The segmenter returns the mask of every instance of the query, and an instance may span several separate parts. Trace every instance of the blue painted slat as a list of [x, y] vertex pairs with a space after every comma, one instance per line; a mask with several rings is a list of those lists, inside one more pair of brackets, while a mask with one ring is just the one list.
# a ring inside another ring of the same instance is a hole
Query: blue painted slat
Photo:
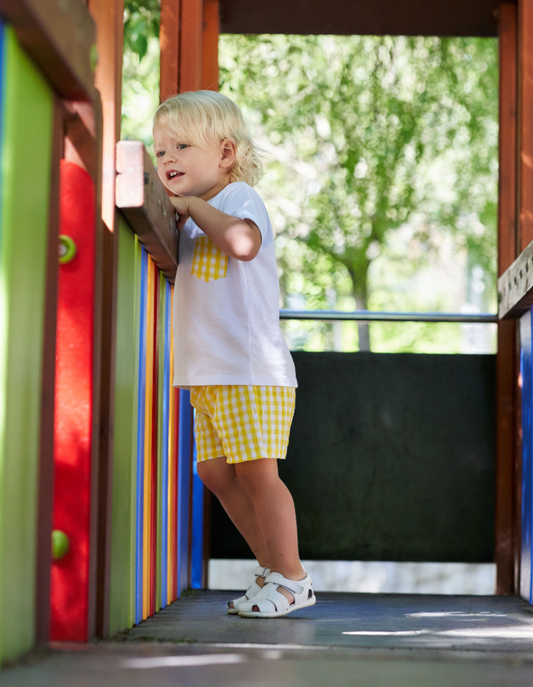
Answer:
[[532, 346], [532, 313], [530, 309], [520, 318], [520, 364], [522, 383], [522, 493], [521, 552], [520, 587], [520, 595], [531, 604], [533, 600], [532, 577], [533, 571], [532, 558], [533, 478], [533, 373]]
[[[3, 95], [4, 73], [5, 58], [4, 53], [4, 25], [0, 18], [0, 160], [1, 158], [3, 137], [4, 137], [3, 124], [4, 116], [3, 118], [4, 102]], [[1, 216], [2, 200], [2, 184], [1, 169], [0, 171], [0, 214]], [[2, 249], [2, 227], [0, 221], [0, 254]]]
[[191, 560], [191, 587], [194, 589], [202, 589], [202, 584], [203, 551], [204, 535], [204, 487], [202, 482], [197, 473], [196, 446], [194, 441], [193, 448], [193, 484], [192, 535]]
[[136, 548], [135, 563], [136, 567], [135, 584], [135, 621], [137, 625], [143, 618], [143, 533], [144, 511], [144, 447], [145, 425], [145, 391], [146, 369], [146, 344], [147, 324], [146, 317], [147, 293], [148, 254], [142, 246], [141, 269], [140, 323], [139, 332], [140, 342], [139, 361], [138, 425], [137, 430], [137, 474], [136, 497]]
[[190, 391], [180, 390], [180, 398], [178, 452], [178, 517], [177, 568], [178, 598], [188, 586], [189, 517], [191, 458], [192, 436], [192, 408], [190, 404]]
[[163, 609], [168, 603], [167, 585], [168, 577], [168, 524], [169, 506], [168, 502], [169, 442], [169, 402], [170, 380], [170, 347], [171, 321], [170, 316], [171, 288], [169, 282], [165, 280], [164, 336], [163, 384], [163, 424], [162, 431], [163, 435], [162, 478], [162, 507], [161, 511], [162, 523], [162, 547], [161, 560], [162, 582], [162, 594], [161, 603]]

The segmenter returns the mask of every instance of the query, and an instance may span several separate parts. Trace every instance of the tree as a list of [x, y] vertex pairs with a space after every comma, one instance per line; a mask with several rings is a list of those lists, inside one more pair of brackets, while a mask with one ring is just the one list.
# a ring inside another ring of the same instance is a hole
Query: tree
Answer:
[[[417, 218], [416, 239], [430, 247], [437, 233], [445, 231], [460, 234], [474, 264], [480, 264], [489, 275], [494, 275], [495, 249], [497, 132], [497, 64], [496, 41], [484, 39], [300, 36], [223, 36], [221, 43], [221, 90], [258, 117], [269, 138], [293, 150], [294, 156], [315, 172], [301, 179], [307, 189], [299, 216], [286, 217], [287, 229], [306, 243], [302, 269], [312, 284], [320, 281], [319, 267], [328, 266], [332, 273], [348, 273], [357, 308], [367, 309], [369, 268], [389, 233]], [[441, 199], [438, 178], [431, 178], [439, 168], [453, 179], [453, 195]], [[370, 349], [368, 325], [359, 325], [359, 349]], [[277, 165], [280, 184], [286, 186], [287, 173]]]

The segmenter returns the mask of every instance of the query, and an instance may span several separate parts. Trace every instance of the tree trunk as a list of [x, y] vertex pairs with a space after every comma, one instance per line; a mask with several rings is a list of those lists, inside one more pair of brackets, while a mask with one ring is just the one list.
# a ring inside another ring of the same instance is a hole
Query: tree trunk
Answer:
[[[357, 322], [358, 329], [359, 345], [359, 351], [371, 351], [370, 342], [369, 322]], [[357, 310], [367, 310], [367, 295], [366, 290], [362, 293], [354, 293]]]

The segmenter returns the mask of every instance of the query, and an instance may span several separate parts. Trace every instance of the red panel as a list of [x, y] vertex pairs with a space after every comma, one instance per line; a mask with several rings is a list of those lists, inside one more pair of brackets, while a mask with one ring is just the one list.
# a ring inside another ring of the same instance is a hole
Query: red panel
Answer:
[[95, 195], [93, 181], [87, 172], [73, 163], [62, 160], [60, 187], [60, 233], [71, 237], [76, 242], [77, 254], [72, 261], [60, 267], [58, 300], [55, 439], [54, 528], [66, 533], [70, 541], [70, 549], [64, 558], [53, 563], [51, 600], [52, 612], [51, 636], [52, 640], [87, 641], [91, 467], [91, 435], [93, 400], [93, 347], [95, 235]]
[[173, 575], [172, 584], [172, 600], [177, 599], [178, 595], [177, 572], [177, 540], [178, 532], [177, 528], [178, 506], [177, 500], [178, 488], [178, 462], [179, 440], [179, 426], [180, 398], [179, 389], [173, 388], [172, 393], [174, 393], [174, 417], [172, 420], [174, 424], [174, 455], [170, 457], [174, 464], [173, 476], [174, 478], [172, 486], [172, 514], [173, 519], [172, 536], [171, 540], [172, 544]]

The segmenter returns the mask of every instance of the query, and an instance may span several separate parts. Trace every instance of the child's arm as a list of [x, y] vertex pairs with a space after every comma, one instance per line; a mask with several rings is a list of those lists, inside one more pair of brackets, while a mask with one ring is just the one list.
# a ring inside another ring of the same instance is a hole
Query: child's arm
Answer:
[[177, 196], [169, 198], [179, 215], [178, 229], [182, 227], [186, 221], [190, 217], [218, 248], [231, 257], [243, 261], [251, 261], [257, 254], [260, 248], [262, 240], [261, 233], [253, 221], [239, 219], [214, 208], [205, 201], [196, 197]]

